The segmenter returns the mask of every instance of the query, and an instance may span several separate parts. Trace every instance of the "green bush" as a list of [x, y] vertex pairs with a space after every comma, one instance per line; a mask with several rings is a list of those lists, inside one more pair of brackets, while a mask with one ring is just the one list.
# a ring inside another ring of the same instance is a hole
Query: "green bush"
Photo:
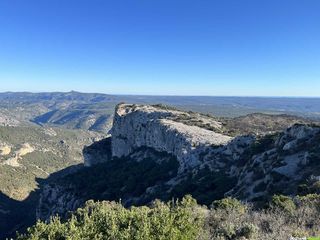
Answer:
[[271, 208], [278, 210], [284, 211], [284, 212], [292, 214], [295, 211], [296, 207], [295, 203], [293, 202], [292, 198], [288, 197], [289, 196], [279, 195], [274, 195], [272, 198], [271, 204]]
[[320, 181], [315, 181], [312, 186], [312, 191], [313, 191], [318, 194], [320, 194]]
[[302, 196], [298, 196], [297, 199], [298, 204], [299, 208], [301, 206], [313, 208], [320, 212], [320, 195], [318, 194], [307, 194], [309, 195]]
[[18, 236], [17, 240], [87, 240], [95, 239], [125, 240], [130, 239], [145, 240], [210, 240], [238, 240], [242, 239], [253, 240], [263, 239], [265, 240], [288, 239], [292, 236], [296, 237], [315, 236], [320, 236], [320, 225], [319, 212], [317, 208], [320, 199], [318, 195], [311, 195], [295, 198], [298, 207], [293, 207], [292, 199], [285, 196], [279, 195], [273, 197], [271, 202], [272, 208], [262, 209], [256, 209], [251, 205], [245, 205], [236, 199], [228, 198], [213, 202], [213, 208], [209, 210], [197, 204], [196, 200], [190, 196], [186, 196], [180, 201], [171, 201], [166, 203], [159, 200], [154, 201], [150, 206], [132, 207], [128, 209], [118, 203], [106, 201], [100, 202], [88, 201], [84, 208], [78, 209], [68, 220], [62, 220], [57, 217], [52, 218], [50, 223], [39, 222], [28, 230], [26, 234]]
[[64, 222], [57, 217], [52, 218], [50, 223], [39, 222], [33, 227], [29, 228], [27, 234], [18, 236], [18, 240], [63, 239], [69, 240], [96, 239], [102, 239], [127, 240], [135, 239], [143, 240], [148, 239], [171, 240], [187, 240], [195, 239], [200, 236], [200, 232], [203, 227], [205, 217], [203, 209], [198, 206], [196, 201], [191, 196], [187, 196], [180, 201], [173, 201], [166, 203], [159, 201], [155, 201], [151, 207], [144, 206], [140, 207], [133, 207], [129, 209], [124, 208], [121, 204], [107, 201], [99, 202], [88, 201], [84, 208], [79, 209], [73, 214], [71, 218]]
[[246, 206], [239, 201], [239, 200], [233, 198], [227, 197], [229, 198], [220, 199], [222, 200], [217, 200], [212, 203], [212, 208], [216, 209], [220, 209], [228, 211], [235, 211], [240, 213], [244, 213], [246, 210]]
[[308, 234], [307, 232], [300, 229], [297, 229], [293, 231], [291, 235], [292, 235], [292, 237], [298, 238], [302, 238], [308, 235]]
[[239, 229], [237, 233], [238, 238], [239, 237], [243, 237], [247, 239], [257, 239], [258, 233], [258, 228], [255, 224], [249, 223], [247, 223]]

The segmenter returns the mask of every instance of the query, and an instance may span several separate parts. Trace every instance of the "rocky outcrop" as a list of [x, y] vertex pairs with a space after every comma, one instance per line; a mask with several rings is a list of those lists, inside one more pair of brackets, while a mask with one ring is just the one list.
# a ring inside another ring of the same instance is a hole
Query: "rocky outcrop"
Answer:
[[93, 165], [108, 161], [112, 159], [111, 148], [111, 135], [106, 138], [95, 142], [89, 146], [85, 146], [83, 150], [84, 166], [89, 167]]
[[316, 172], [320, 162], [320, 127], [296, 124], [279, 134], [275, 136], [273, 140], [268, 144], [264, 144], [262, 150], [250, 157], [239, 173], [237, 185], [227, 194], [236, 197], [249, 201], [255, 200], [270, 196], [274, 193], [292, 194], [296, 193], [298, 185], [302, 181], [308, 180]]
[[[84, 204], [85, 200], [76, 196], [76, 194], [70, 191], [64, 186], [52, 185], [54, 186], [48, 184], [42, 189], [38, 205], [36, 209], [36, 215], [37, 219], [41, 219], [44, 220], [49, 221], [51, 216], [56, 215], [63, 217], [65, 217], [69, 211], [73, 211], [80, 207]], [[69, 188], [70, 190], [70, 185]]]
[[[15, 152], [14, 156], [2, 162], [2, 164], [8, 165], [14, 167], [19, 167], [22, 165], [17, 161], [20, 160], [21, 160], [23, 156], [24, 156], [36, 150], [28, 143], [26, 143], [22, 145], [20, 149]], [[7, 155], [11, 152], [9, 150], [9, 153], [5, 155]]]
[[[196, 125], [190, 126], [180, 121], [184, 118], [191, 117], [187, 113], [175, 110], [152, 106], [121, 104], [117, 106], [115, 113], [113, 127], [111, 132], [112, 136], [112, 156], [117, 157], [126, 156], [131, 153], [136, 149], [143, 146], [152, 148], [158, 151], [166, 152], [176, 156], [180, 164], [179, 172], [181, 172], [188, 168], [192, 168], [200, 164], [199, 157], [202, 154], [209, 148], [225, 145], [233, 139], [231, 137]], [[213, 129], [217, 129], [221, 128], [221, 123], [213, 120], [207, 125]], [[198, 114], [193, 121], [200, 122], [204, 122], [206, 119]]]
[[11, 152], [12, 147], [9, 145], [5, 143], [0, 143], [0, 156], [5, 156], [10, 154]]

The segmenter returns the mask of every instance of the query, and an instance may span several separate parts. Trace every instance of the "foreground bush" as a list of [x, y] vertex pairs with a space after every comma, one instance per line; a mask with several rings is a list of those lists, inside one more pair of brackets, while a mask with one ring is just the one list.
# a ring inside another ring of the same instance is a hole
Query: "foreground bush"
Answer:
[[320, 195], [313, 194], [300, 197], [292, 198], [280, 195], [277, 195], [272, 198], [269, 208], [257, 210], [248, 205], [244, 208], [243, 205], [236, 200], [229, 198], [217, 201], [212, 205], [216, 206], [210, 210], [210, 214], [206, 220], [206, 228], [210, 233], [211, 239], [228, 240], [232, 239], [273, 240], [289, 240], [291, 236], [296, 237], [320, 236]]
[[200, 232], [203, 228], [205, 213], [197, 204], [195, 200], [187, 196], [181, 201], [173, 201], [166, 203], [155, 201], [151, 207], [133, 207], [129, 209], [124, 208], [121, 204], [113, 202], [98, 202], [88, 201], [85, 207], [76, 211], [68, 221], [62, 222], [58, 217], [54, 217], [49, 224], [39, 222], [33, 227], [28, 229], [28, 233], [17, 238], [21, 240], [26, 239], [38, 240], [43, 239], [68, 239], [72, 240], [93, 239], [115, 239], [113, 240], [138, 239], [145, 240], [149, 239], [170, 240], [180, 240], [196, 239], [201, 236]]
[[276, 195], [272, 197], [272, 200], [270, 204], [271, 208], [281, 210], [288, 213], [294, 213], [295, 209], [296, 211], [296, 206], [294, 202], [293, 203], [293, 199], [287, 196], [281, 195]]
[[242, 203], [238, 200], [233, 198], [228, 197], [220, 200], [217, 200], [213, 202], [211, 207], [214, 209], [218, 209], [223, 210], [227, 212], [232, 211], [230, 212], [235, 212], [244, 213], [246, 210], [247, 206]]
[[89, 201], [84, 208], [80, 209], [67, 221], [61, 221], [58, 217], [54, 217], [49, 224], [39, 222], [33, 227], [29, 229], [27, 234], [19, 236], [18, 240], [38, 240], [42, 239], [57, 240], [99, 239], [122, 240], [132, 239], [143, 240], [193, 240], [241, 240], [249, 239], [254, 240], [286, 240], [292, 237], [320, 236], [320, 195], [311, 194], [301, 197], [292, 198], [279, 195], [273, 197], [268, 208], [258, 210], [235, 199], [227, 198], [213, 202], [210, 210], [197, 204], [193, 198], [187, 196], [181, 201], [173, 201], [166, 203], [155, 201], [151, 206], [133, 207], [129, 209], [124, 208], [121, 204], [113, 202], [97, 202]]

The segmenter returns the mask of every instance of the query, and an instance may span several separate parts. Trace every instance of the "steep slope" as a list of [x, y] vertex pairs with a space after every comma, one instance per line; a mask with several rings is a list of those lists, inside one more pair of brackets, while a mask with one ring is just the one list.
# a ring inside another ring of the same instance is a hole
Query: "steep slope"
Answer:
[[309, 126], [296, 124], [289, 128], [283, 132], [276, 135], [267, 136], [262, 139], [247, 152], [245, 156], [247, 160], [238, 176], [238, 180], [237, 185], [227, 194], [245, 200], [250, 201], [255, 200], [255, 201], [263, 199], [273, 194], [299, 194], [298, 187], [300, 184], [320, 175], [320, 127], [316, 126]]
[[156, 197], [165, 197], [165, 191], [161, 189], [166, 187], [166, 182], [177, 176], [178, 162], [174, 156], [164, 153], [160, 153], [153, 150], [145, 149], [138, 149], [135, 153], [124, 158], [120, 158], [110, 159], [106, 162], [97, 164], [87, 168], [81, 169], [76, 172], [44, 186], [42, 190], [37, 212], [38, 218], [47, 220], [53, 215], [58, 214], [65, 217], [68, 211], [73, 211], [82, 206], [88, 199], [105, 200], [120, 200], [125, 206], [146, 204]]
[[[199, 156], [209, 148], [227, 144], [232, 138], [217, 132], [222, 132], [222, 123], [200, 115], [194, 116], [195, 125], [186, 125], [183, 121], [187, 121], [191, 124], [190, 115], [181, 111], [151, 106], [144, 106], [120, 104], [117, 107], [114, 118], [114, 122], [112, 130], [112, 155], [118, 157], [126, 156], [132, 152], [137, 148], [142, 147], [150, 147], [158, 151], [163, 151], [172, 154], [177, 157], [180, 164], [179, 172], [183, 172], [186, 168], [191, 168], [200, 164], [199, 160]], [[202, 127], [203, 124], [206, 128]]]
[[[107, 106], [101, 109], [90, 106], [82, 106], [77, 105], [71, 106], [65, 109], [55, 109], [44, 114], [37, 116], [31, 121], [40, 125], [57, 126], [64, 127], [70, 129], [82, 129], [101, 132], [106, 132], [110, 129], [112, 125], [112, 121], [111, 112]], [[111, 105], [110, 109], [112, 109], [113, 105]]]

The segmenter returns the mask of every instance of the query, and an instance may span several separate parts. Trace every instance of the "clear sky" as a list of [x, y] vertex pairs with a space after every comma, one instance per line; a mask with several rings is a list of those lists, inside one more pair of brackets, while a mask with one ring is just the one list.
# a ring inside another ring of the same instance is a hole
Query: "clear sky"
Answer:
[[320, 96], [320, 0], [151, 0], [0, 0], [0, 91], [70, 91], [97, 92], [123, 94], [205, 95], [270, 96]]

